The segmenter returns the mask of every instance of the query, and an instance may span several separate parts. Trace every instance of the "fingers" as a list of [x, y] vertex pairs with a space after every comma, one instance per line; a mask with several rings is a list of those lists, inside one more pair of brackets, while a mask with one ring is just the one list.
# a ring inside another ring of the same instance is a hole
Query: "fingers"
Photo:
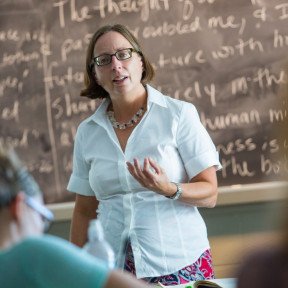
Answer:
[[133, 177], [142, 185], [144, 185], [143, 180], [144, 176], [139, 162], [138, 159], [134, 159], [133, 162], [133, 163], [127, 161], [126, 163], [128, 170]]
[[134, 172], [136, 176], [135, 178], [139, 181], [140, 180], [141, 182], [145, 180], [146, 177], [145, 174], [144, 174], [140, 164], [139, 160], [135, 158], [133, 161], [134, 165]]
[[155, 174], [155, 170], [153, 168], [150, 164], [150, 162], [148, 158], [146, 158], [144, 159], [143, 170], [143, 174], [147, 177], [151, 179], [154, 178]]
[[155, 160], [153, 164], [151, 164], [150, 158], [145, 158], [143, 162], [143, 169], [138, 159], [135, 158], [133, 161], [133, 165], [131, 162], [126, 162], [128, 169], [130, 173], [134, 178], [140, 182], [146, 181], [149, 180], [154, 180], [155, 174], [156, 173], [160, 171], [159, 167], [157, 166]]
[[162, 168], [158, 165], [156, 161], [149, 157], [150, 158], [147, 158], [151, 166], [154, 170], [156, 174], [158, 174], [162, 173]]
[[143, 161], [143, 168], [137, 158], [133, 159], [133, 162], [126, 162], [128, 170], [133, 177], [144, 187], [159, 194], [164, 195], [167, 189], [167, 183], [171, 183], [170, 182], [164, 170], [159, 166], [157, 162], [147, 156]]

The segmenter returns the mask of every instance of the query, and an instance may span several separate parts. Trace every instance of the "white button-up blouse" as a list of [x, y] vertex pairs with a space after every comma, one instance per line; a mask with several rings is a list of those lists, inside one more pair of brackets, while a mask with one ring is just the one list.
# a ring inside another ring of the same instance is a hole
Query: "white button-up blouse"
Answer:
[[68, 184], [68, 190], [83, 195], [91, 196], [95, 195], [99, 202], [97, 213], [103, 225], [106, 238], [112, 246], [119, 261], [121, 254], [123, 239], [129, 234], [138, 278], [166, 275], [175, 272], [196, 261], [209, 246], [205, 224], [197, 208], [191, 205], [175, 200], [169, 199], [161, 195], [142, 187], [130, 174], [126, 166], [126, 161], [132, 161], [136, 157], [142, 162], [145, 157], [151, 157], [164, 169], [171, 182], [186, 182], [208, 167], [214, 166], [218, 169], [221, 168], [218, 154], [212, 141], [199, 119], [197, 111], [192, 104], [165, 96], [147, 84], [148, 99], [147, 111], [128, 139], [125, 152], [122, 151], [113, 128], [106, 114], [110, 100], [104, 100], [93, 115], [82, 122], [78, 127], [74, 147], [73, 171]]

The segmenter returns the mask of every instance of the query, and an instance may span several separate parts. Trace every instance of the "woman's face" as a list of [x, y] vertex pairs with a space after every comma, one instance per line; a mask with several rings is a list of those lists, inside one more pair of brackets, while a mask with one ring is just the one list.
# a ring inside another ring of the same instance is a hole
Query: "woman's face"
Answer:
[[[95, 63], [95, 75], [97, 83], [103, 87], [110, 95], [111, 99], [116, 98], [122, 95], [133, 95], [133, 93], [137, 93], [138, 89], [144, 89], [141, 81], [143, 69], [143, 64], [140, 55], [135, 52], [132, 52], [132, 57], [128, 59], [120, 61], [115, 57], [117, 56], [112, 56], [112, 60], [110, 64], [103, 66], [97, 66]], [[100, 37], [97, 41], [95, 45], [94, 53], [94, 57], [104, 54], [113, 54], [118, 51], [122, 49], [129, 48], [133, 48], [129, 41], [123, 36], [119, 32], [110, 31]]]

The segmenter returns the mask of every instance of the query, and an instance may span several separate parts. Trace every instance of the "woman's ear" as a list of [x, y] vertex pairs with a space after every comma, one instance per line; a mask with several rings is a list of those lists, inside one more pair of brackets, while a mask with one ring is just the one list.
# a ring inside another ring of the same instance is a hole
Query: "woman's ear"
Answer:
[[10, 207], [10, 212], [12, 217], [15, 221], [19, 221], [20, 217], [21, 219], [21, 214], [22, 206], [24, 202], [25, 196], [21, 191], [20, 194], [19, 192], [11, 203], [9, 209]]

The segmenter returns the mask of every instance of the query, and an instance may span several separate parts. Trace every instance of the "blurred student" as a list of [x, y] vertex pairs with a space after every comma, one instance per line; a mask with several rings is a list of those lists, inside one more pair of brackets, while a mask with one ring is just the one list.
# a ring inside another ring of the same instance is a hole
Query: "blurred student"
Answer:
[[282, 240], [279, 245], [275, 244], [274, 246], [259, 249], [248, 256], [244, 261], [237, 276], [237, 288], [253, 288], [257, 287], [266, 288], [288, 288], [288, 219], [288, 200], [286, 200], [285, 211], [286, 209], [285, 224], [282, 231], [284, 231]]
[[143, 288], [148, 286], [126, 274], [116, 271], [109, 270], [104, 264], [67, 241], [52, 236], [42, 235], [44, 229], [48, 229], [50, 223], [53, 218], [53, 213], [42, 204], [42, 196], [39, 187], [25, 168], [21, 163], [14, 152], [6, 149], [0, 144], [0, 287], [6, 288], [13, 287], [45, 287], [54, 288], [61, 287], [78, 288], [82, 287], [107, 288], [125, 288]]

